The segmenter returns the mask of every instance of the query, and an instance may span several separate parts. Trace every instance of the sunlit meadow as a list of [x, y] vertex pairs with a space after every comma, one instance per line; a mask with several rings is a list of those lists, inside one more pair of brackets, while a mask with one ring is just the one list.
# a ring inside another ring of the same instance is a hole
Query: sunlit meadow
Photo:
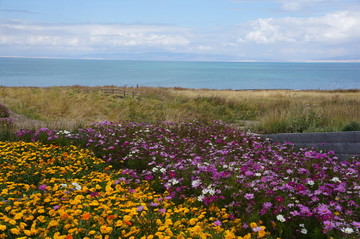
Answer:
[[197, 122], [187, 123], [163, 123], [155, 124], [123, 122], [119, 123], [105, 121], [72, 132], [61, 130], [22, 130], [17, 132], [18, 142], [1, 142], [1, 156], [0, 235], [5, 238], [230, 238], [358, 238], [360, 234], [359, 197], [360, 192], [359, 177], [360, 162], [358, 158], [348, 161], [339, 161], [333, 152], [318, 152], [312, 149], [296, 150], [291, 143], [274, 144], [253, 134], [238, 130], [219, 122], [207, 124]]

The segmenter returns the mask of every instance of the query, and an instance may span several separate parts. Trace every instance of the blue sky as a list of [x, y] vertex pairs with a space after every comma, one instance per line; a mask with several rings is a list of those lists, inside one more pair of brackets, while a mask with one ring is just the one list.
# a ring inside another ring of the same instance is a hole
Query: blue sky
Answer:
[[253, 60], [287, 60], [296, 61], [326, 59], [360, 59], [360, 0], [205, 0], [55, 0], [0, 0], [0, 56], [48, 57], [163, 60], [205, 60], [230, 61]]

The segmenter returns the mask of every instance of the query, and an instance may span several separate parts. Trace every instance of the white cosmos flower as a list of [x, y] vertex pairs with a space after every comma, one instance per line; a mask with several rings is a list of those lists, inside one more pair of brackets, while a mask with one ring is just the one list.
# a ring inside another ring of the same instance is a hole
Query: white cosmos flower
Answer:
[[198, 196], [197, 200], [198, 198], [198, 201], [202, 202], [205, 197], [204, 195], [199, 195], [201, 196]]
[[349, 234], [353, 233], [355, 231], [351, 228], [344, 228], [340, 230], [343, 232]]
[[338, 182], [341, 183], [341, 181], [338, 177], [334, 177], [330, 180], [334, 182]]
[[280, 214], [276, 216], [277, 220], [279, 220], [281, 222], [285, 222], [286, 220], [283, 215]]
[[315, 182], [311, 180], [310, 180], [306, 182], [308, 183], [307, 184], [311, 185], [311, 186], [315, 184]]
[[193, 180], [192, 183], [192, 187], [195, 188], [201, 185], [201, 183], [202, 183], [200, 179], [196, 179], [198, 180]]

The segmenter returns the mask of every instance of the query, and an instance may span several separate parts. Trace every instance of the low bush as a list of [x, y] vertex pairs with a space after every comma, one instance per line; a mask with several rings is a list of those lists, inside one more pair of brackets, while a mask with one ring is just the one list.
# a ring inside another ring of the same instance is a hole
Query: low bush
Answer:
[[353, 121], [351, 122], [345, 126], [344, 125], [343, 131], [360, 131], [360, 123], [356, 122], [357, 121]]
[[0, 118], [8, 118], [10, 116], [10, 112], [9, 110], [4, 104], [0, 103]]

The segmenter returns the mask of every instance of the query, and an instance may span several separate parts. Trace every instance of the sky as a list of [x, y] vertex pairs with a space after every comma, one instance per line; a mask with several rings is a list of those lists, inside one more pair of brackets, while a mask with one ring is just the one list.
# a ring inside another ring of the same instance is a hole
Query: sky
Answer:
[[185, 0], [0, 0], [0, 56], [79, 58], [90, 58], [136, 60], [183, 60], [222, 61], [296, 61], [319, 60], [360, 60], [360, 0]]

